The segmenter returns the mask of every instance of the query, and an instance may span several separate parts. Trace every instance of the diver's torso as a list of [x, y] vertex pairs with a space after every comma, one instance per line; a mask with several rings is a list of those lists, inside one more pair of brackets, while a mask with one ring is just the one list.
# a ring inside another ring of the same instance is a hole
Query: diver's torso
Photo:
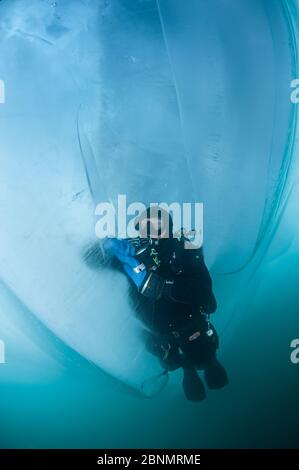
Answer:
[[[187, 328], [192, 325], [200, 316], [200, 311], [194, 304], [179, 302], [174, 300], [162, 298], [153, 302], [152, 319], [152, 326], [154, 330], [163, 333], [167, 333], [173, 330], [179, 330]], [[159, 261], [159, 265], [156, 272], [166, 279], [171, 280], [178, 284], [186, 282], [185, 276], [186, 274], [183, 268], [183, 257], [182, 244], [176, 239], [167, 239], [158, 244], [154, 245]]]

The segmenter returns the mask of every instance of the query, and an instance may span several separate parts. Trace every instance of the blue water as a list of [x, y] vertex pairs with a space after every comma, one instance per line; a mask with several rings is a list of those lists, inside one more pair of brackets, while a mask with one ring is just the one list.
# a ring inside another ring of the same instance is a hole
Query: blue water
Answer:
[[[297, 109], [290, 99], [290, 81], [297, 77], [298, 6], [296, 1], [270, 0], [139, 0], [59, 0], [3, 0], [0, 4], [0, 78], [5, 84], [5, 103], [0, 104], [0, 276], [0, 338], [5, 344], [5, 364], [0, 364], [0, 447], [297, 447], [299, 366], [290, 362], [290, 341], [299, 336], [297, 281], [299, 229], [296, 202], [298, 198]], [[127, 279], [119, 273], [106, 272], [97, 265], [94, 207], [100, 201], [116, 202], [118, 194], [127, 194], [128, 202], [177, 201], [204, 202], [204, 253], [213, 278], [219, 307], [213, 319], [221, 338], [220, 358], [229, 372], [230, 386], [220, 391], [209, 391], [206, 402], [188, 403], [182, 393], [180, 371], [170, 374], [168, 385], [158, 394], [160, 384], [149, 380], [162, 372], [154, 357], [145, 351], [138, 323], [127, 297]]]

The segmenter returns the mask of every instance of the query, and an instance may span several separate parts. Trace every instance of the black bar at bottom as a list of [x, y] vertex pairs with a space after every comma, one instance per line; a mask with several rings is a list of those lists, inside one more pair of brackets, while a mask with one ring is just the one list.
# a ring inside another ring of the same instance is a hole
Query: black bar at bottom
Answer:
[[218, 468], [237, 465], [241, 468], [254, 468], [259, 465], [268, 465], [273, 462], [279, 468], [285, 468], [287, 462], [299, 462], [299, 449], [257, 449], [249, 450], [217, 449], [213, 450], [185, 449], [99, 449], [83, 450], [79, 449], [69, 450], [64, 449], [24, 450], [6, 450], [0, 450], [0, 468], [10, 468], [15, 465], [22, 469], [26, 464], [32, 467], [36, 465], [42, 468], [54, 468], [54, 466], [61, 465], [67, 468], [74, 466], [81, 468], [104, 468], [116, 466], [120, 468], [136, 468], [142, 465], [146, 466], [163, 465], [172, 467], [184, 465], [193, 466], [199, 466], [199, 468], [214, 467]]

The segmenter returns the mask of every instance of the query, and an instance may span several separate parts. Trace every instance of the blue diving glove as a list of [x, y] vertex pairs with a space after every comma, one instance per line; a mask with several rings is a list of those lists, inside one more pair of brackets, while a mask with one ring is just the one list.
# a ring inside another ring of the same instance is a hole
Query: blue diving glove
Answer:
[[135, 284], [139, 291], [147, 274], [146, 266], [139, 261], [135, 257], [135, 248], [127, 239], [107, 238], [104, 241], [103, 246], [105, 250], [108, 254], [116, 256], [119, 261], [120, 261], [125, 272]]
[[117, 257], [117, 259], [121, 262], [123, 269], [136, 286], [139, 292], [146, 297], [156, 300], [162, 296], [167, 281], [156, 273], [148, 269], [141, 261], [136, 258], [136, 249], [129, 239], [106, 238], [103, 244], [103, 246], [106, 252]]

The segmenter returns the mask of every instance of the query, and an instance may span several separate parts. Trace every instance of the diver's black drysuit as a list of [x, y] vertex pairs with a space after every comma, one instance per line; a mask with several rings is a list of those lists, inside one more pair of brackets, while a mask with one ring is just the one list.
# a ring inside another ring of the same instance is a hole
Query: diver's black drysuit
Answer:
[[204, 370], [205, 379], [210, 388], [220, 388], [227, 384], [226, 372], [216, 359], [216, 353], [219, 343], [218, 335], [209, 320], [209, 315], [217, 309], [216, 301], [212, 289], [212, 281], [204, 260], [202, 248], [196, 248], [183, 237], [179, 239], [173, 237], [171, 224], [170, 237], [166, 238], [136, 238], [123, 240], [117, 239], [107, 239], [105, 243], [106, 250], [114, 255], [120, 262], [122, 267], [132, 281], [130, 296], [137, 315], [148, 328], [145, 332], [145, 338], [148, 349], [159, 358], [163, 367], [168, 370], [174, 370], [182, 366], [184, 373], [183, 386], [187, 398], [196, 401], [206, 398], [204, 386], [196, 371], [198, 369]]
[[[147, 336], [147, 345], [149, 350], [160, 358], [161, 363], [167, 370], [174, 370], [182, 366], [185, 372], [183, 384], [186, 396], [192, 400], [199, 400], [205, 398], [205, 393], [203, 385], [196, 373], [196, 369], [204, 370], [205, 378], [209, 388], [220, 388], [227, 384], [227, 374], [216, 358], [216, 351], [219, 345], [219, 339], [215, 329], [209, 320], [209, 314], [215, 312], [217, 306], [215, 297], [212, 290], [212, 280], [204, 261], [202, 248], [185, 248], [185, 239], [171, 238], [151, 239], [146, 249], [142, 251], [139, 260], [149, 269], [154, 269], [154, 287], [146, 286], [146, 280], [140, 289], [138, 311], [143, 322], [148, 326], [152, 333]], [[163, 287], [160, 286], [160, 279], [163, 279]], [[136, 289], [134, 296], [136, 303]], [[155, 291], [160, 293], [155, 296]], [[150, 291], [149, 296], [146, 289]]]

